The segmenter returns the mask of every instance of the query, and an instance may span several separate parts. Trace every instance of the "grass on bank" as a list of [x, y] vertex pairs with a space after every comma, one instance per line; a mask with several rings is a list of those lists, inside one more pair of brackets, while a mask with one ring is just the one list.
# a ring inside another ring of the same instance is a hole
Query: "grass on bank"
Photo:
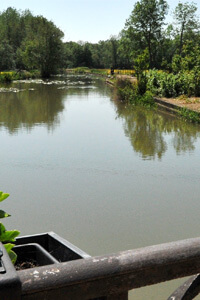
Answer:
[[[68, 73], [83, 74], [95, 74], [100, 75], [107, 76], [111, 75], [111, 69], [95, 69], [93, 68], [91, 69], [87, 67], [78, 67], [76, 68], [70, 69], [66, 69], [67, 74]], [[118, 75], [116, 74], [123, 75], [130, 75], [134, 76], [135, 75], [135, 71], [134, 70], [114, 69], [114, 75]]]
[[182, 108], [178, 110], [178, 114], [184, 119], [195, 123], [200, 123], [200, 113], [190, 110], [186, 108]]
[[32, 71], [16, 71], [0, 72], [0, 83], [11, 82], [14, 80], [22, 80], [31, 78], [35, 79], [36, 78], [40, 78], [41, 76], [40, 72], [36, 70]]

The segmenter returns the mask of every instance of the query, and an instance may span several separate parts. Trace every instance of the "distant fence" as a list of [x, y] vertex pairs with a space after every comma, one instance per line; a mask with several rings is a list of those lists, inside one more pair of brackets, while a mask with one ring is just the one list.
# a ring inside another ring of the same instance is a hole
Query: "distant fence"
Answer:
[[22, 286], [22, 294], [21, 299], [28, 300], [69, 300], [96, 299], [119, 300], [127, 300], [129, 290], [159, 283], [170, 280], [192, 275], [195, 275], [168, 298], [168, 300], [186, 300], [193, 299], [199, 292], [200, 277], [194, 274], [200, 273], [200, 238], [195, 238], [186, 240], [152, 246], [134, 250], [125, 251], [110, 255], [86, 258], [63, 263], [39, 267], [34, 269], [27, 269], [18, 272]]

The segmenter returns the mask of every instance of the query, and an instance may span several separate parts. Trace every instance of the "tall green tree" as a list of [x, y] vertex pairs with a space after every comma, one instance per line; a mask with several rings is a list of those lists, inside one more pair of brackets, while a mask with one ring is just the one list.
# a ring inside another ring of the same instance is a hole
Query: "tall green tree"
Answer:
[[79, 44], [81, 43], [75, 43], [77, 42], [69, 41], [71, 42], [66, 42], [64, 45], [64, 54], [65, 66], [68, 68], [72, 68], [80, 66], [83, 66], [84, 54], [84, 50], [83, 45]]
[[117, 51], [118, 47], [118, 41], [117, 37], [113, 36], [111, 36], [110, 41], [111, 58], [111, 62], [112, 60], [111, 65], [115, 68], [119, 67], [118, 66], [118, 55]]
[[0, 13], [0, 69], [8, 69], [16, 67], [21, 69], [22, 68], [29, 70], [37, 68], [40, 69], [42, 76], [46, 77], [55, 72], [63, 63], [63, 44], [62, 39], [64, 35], [62, 31], [54, 25], [54, 23], [49, 21], [41, 16], [34, 17], [29, 10], [22, 12], [10, 7], [7, 10]]
[[7, 40], [4, 40], [0, 42], [0, 71], [10, 70], [16, 67], [15, 66], [14, 52], [12, 47]]
[[26, 35], [20, 47], [17, 52], [18, 56], [18, 62], [23, 64], [27, 70], [36, 69], [40, 69], [42, 77], [49, 77], [51, 74], [56, 72], [58, 68], [62, 66], [63, 56], [63, 41], [62, 43], [63, 32], [59, 29], [51, 22], [41, 16], [36, 17], [32, 17], [26, 24]]
[[150, 68], [154, 67], [156, 63], [156, 56], [158, 45], [162, 37], [162, 27], [164, 23], [165, 18], [168, 11], [168, 6], [167, 1], [163, 0], [141, 0], [136, 3], [132, 12], [129, 18], [126, 23], [126, 29], [133, 34], [134, 38], [139, 41], [142, 41], [143, 45], [143, 50], [148, 47], [149, 57], [149, 62]]
[[22, 38], [21, 34], [20, 17], [20, 13], [15, 9], [10, 7], [0, 15], [0, 38], [1, 42], [3, 40], [9, 41], [8, 42], [15, 52], [20, 45]]
[[86, 43], [83, 47], [83, 62], [82, 64], [86, 67], [92, 67], [92, 56], [90, 48], [89, 43]]
[[146, 43], [143, 38], [142, 38], [140, 33], [136, 32], [136, 31], [133, 27], [129, 26], [129, 27], [122, 30], [120, 34], [120, 37], [118, 49], [118, 56], [119, 64], [122, 68], [126, 68], [128, 69], [133, 67], [133, 60], [139, 55], [143, 52], [146, 47]]
[[173, 13], [173, 15], [175, 22], [175, 29], [177, 38], [179, 42], [179, 54], [181, 55], [184, 43], [184, 39], [186, 38], [190, 38], [191, 33], [193, 36], [193, 32], [199, 28], [199, 22], [198, 18], [196, 14], [197, 9], [197, 5], [193, 2], [189, 3], [190, 2], [183, 3], [179, 2], [175, 9]]
[[48, 21], [46, 18], [42, 17], [36, 17], [39, 19], [38, 26], [37, 37], [36, 37], [39, 43], [38, 42], [39, 63], [41, 67], [41, 73], [43, 77], [49, 77], [51, 73], [55, 73], [60, 66], [61, 66], [63, 57], [63, 46], [62, 39], [64, 35], [63, 32], [54, 25], [53, 22]]

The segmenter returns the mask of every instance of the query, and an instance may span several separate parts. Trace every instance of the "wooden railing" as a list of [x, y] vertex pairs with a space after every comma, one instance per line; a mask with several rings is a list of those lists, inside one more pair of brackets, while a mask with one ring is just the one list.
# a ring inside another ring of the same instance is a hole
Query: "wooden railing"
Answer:
[[199, 292], [200, 277], [197, 275], [200, 271], [200, 238], [195, 238], [186, 240], [152, 246], [139, 249], [125, 251], [110, 255], [94, 257], [67, 262], [19, 271], [18, 274], [20, 278], [22, 286], [22, 295], [21, 299], [28, 300], [69, 300], [96, 299], [119, 300], [127, 300], [129, 290], [159, 283], [170, 280], [187, 276], [194, 275], [190, 280], [171, 295], [167, 300], [182, 300], [193, 299]]

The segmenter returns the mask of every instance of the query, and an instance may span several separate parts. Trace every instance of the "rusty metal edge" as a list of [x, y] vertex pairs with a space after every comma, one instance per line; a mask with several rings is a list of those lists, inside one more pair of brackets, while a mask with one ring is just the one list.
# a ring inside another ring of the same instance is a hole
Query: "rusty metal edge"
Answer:
[[63, 295], [64, 299], [89, 299], [115, 294], [119, 294], [129, 290], [178, 278], [193, 275], [198, 273], [200, 268], [200, 238], [194, 238], [170, 243], [152, 246], [134, 250], [125, 251], [110, 255], [94, 257], [37, 268], [30, 270], [24, 270], [19, 272], [19, 276], [22, 284], [22, 299], [42, 299], [45, 293], [45, 299], [55, 299], [58, 295]]

